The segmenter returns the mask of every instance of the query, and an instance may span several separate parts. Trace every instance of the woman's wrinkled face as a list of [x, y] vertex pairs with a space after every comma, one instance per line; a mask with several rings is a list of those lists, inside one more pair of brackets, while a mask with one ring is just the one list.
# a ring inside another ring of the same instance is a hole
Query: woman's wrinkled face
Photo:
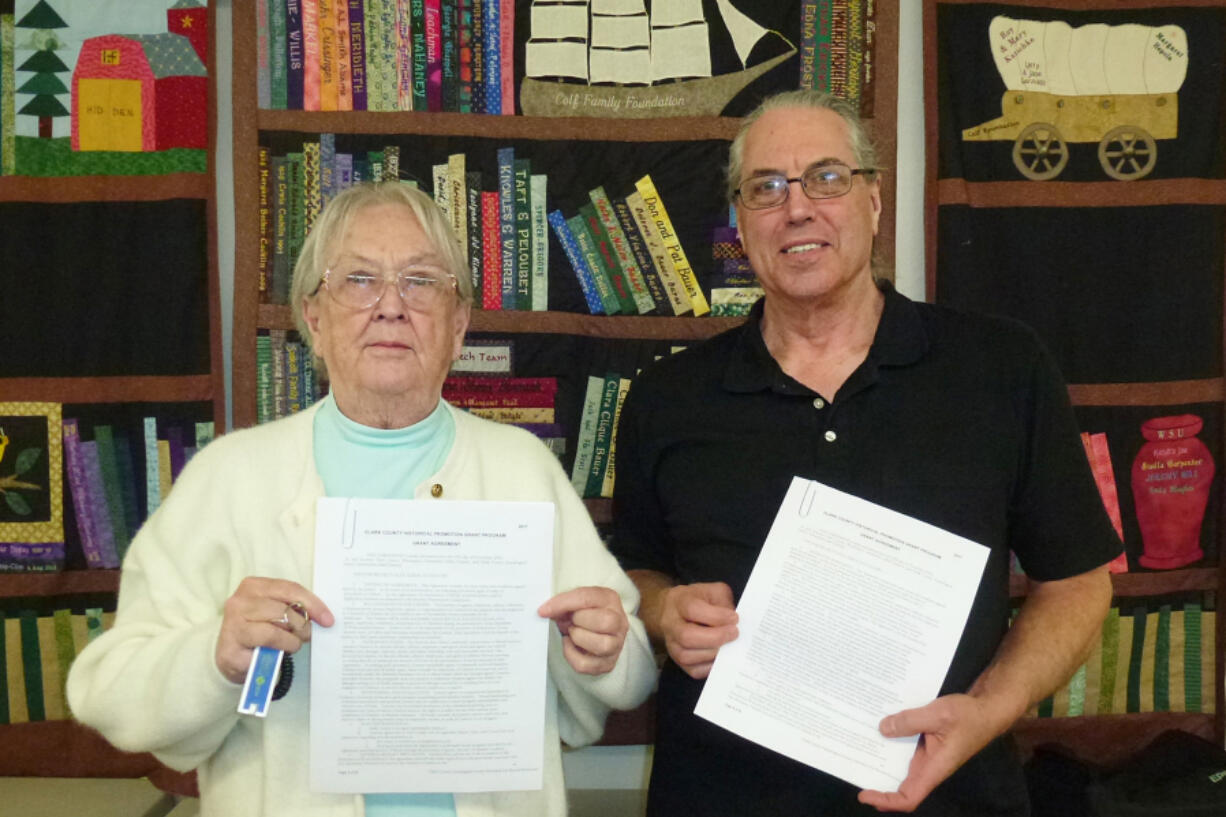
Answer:
[[344, 305], [323, 288], [302, 304], [316, 354], [326, 362], [331, 390], [342, 405], [346, 400], [367, 402], [409, 397], [436, 401], [452, 362], [460, 352], [469, 317], [469, 307], [462, 303], [452, 287], [430, 305], [408, 304], [393, 282], [398, 272], [444, 273], [445, 263], [407, 205], [387, 203], [371, 205], [356, 212], [339, 241], [329, 249], [329, 283], [347, 275], [367, 273], [382, 278], [379, 302], [362, 309]]

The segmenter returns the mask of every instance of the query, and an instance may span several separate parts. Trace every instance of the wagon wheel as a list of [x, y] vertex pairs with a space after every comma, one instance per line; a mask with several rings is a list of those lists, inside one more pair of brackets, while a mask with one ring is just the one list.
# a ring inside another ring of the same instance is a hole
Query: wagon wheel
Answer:
[[1040, 181], [1053, 179], [1061, 173], [1068, 161], [1068, 149], [1057, 128], [1049, 123], [1035, 122], [1025, 127], [1015, 141], [1012, 153], [1014, 164], [1022, 175], [1032, 180]]
[[1156, 143], [1152, 136], [1142, 128], [1135, 126], [1121, 126], [1111, 129], [1101, 140], [1098, 147], [1099, 161], [1107, 175], [1115, 179], [1126, 181], [1140, 179], [1151, 172], [1156, 162]]

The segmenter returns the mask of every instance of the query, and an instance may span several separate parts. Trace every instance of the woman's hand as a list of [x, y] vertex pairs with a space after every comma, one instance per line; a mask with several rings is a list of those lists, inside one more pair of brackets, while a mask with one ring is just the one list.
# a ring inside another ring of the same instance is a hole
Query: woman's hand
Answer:
[[261, 646], [271, 647], [292, 654], [310, 639], [312, 622], [328, 628], [334, 623], [334, 617], [325, 604], [298, 583], [286, 580], [247, 576], [223, 606], [223, 619], [215, 651], [215, 661], [222, 674], [233, 683], [242, 684], [245, 680], [254, 648]]
[[574, 589], [560, 594], [545, 602], [538, 610], [538, 614], [555, 621], [563, 637], [563, 654], [574, 670], [582, 674], [597, 675], [607, 673], [615, 666], [629, 628], [629, 622], [618, 594], [610, 588], [589, 586]]

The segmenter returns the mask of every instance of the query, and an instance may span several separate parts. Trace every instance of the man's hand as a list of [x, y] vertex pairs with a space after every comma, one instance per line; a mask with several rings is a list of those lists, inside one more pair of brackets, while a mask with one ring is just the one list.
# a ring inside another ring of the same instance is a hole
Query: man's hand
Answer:
[[660, 628], [668, 654], [681, 669], [695, 679], [707, 678], [719, 647], [736, 639], [739, 634], [736, 625], [738, 619], [730, 587], [723, 583], [697, 583], [689, 585], [681, 585], [670, 588], [663, 597], [660, 615]]
[[563, 636], [563, 654], [573, 669], [581, 674], [598, 675], [611, 671], [615, 666], [629, 628], [629, 620], [622, 606], [620, 596], [610, 588], [590, 586], [566, 591], [546, 601], [538, 610], [538, 615], [554, 620]]
[[1113, 587], [1105, 565], [1065, 579], [1032, 583], [1022, 607], [992, 660], [967, 693], [943, 696], [923, 707], [900, 712], [884, 718], [879, 729], [887, 738], [921, 734], [920, 744], [898, 792], [861, 791], [859, 800], [884, 811], [912, 811], [938, 785], [991, 740], [1008, 730], [1029, 706], [1050, 694], [1068, 679], [1087, 656], [1109, 606]]
[[[223, 606], [223, 619], [215, 650], [215, 662], [221, 673], [232, 683], [242, 684], [245, 680], [254, 648], [265, 645], [292, 654], [309, 641], [313, 624], [329, 627], [335, 622], [332, 613], [316, 596], [298, 583], [286, 580], [256, 577], [246, 577]], [[295, 605], [305, 611], [306, 617], [297, 612]]]
[[906, 775], [897, 792], [861, 791], [858, 797], [859, 801], [883, 811], [912, 812], [943, 781], [1005, 729], [987, 710], [982, 701], [969, 695], [953, 694], [940, 697], [925, 706], [896, 713], [883, 719], [879, 727], [883, 737], [894, 738], [920, 734], [920, 740]]

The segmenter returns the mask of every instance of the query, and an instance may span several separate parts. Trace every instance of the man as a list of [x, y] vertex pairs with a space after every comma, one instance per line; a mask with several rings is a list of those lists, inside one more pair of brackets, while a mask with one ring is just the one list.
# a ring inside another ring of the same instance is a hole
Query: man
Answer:
[[[911, 302], [872, 276], [870, 255], [882, 207], [871, 146], [849, 107], [821, 93], [797, 91], [771, 98], [752, 114], [731, 147], [728, 183], [743, 245], [766, 294], [745, 325], [656, 364], [635, 382], [623, 410], [618, 439], [614, 550], [644, 595], [639, 617], [669, 657], [660, 680], [658, 730], [648, 807], [649, 815], [836, 815], [908, 810], [931, 815], [1026, 815], [1029, 811], [1019, 763], [1005, 733], [1020, 715], [1064, 682], [1085, 656], [1110, 602], [1111, 584], [1105, 565], [1120, 550], [1089, 474], [1066, 392], [1054, 365], [1031, 331], [1015, 323]], [[990, 549], [986, 570], [940, 697], [926, 706], [890, 715], [879, 726], [886, 737], [923, 736], [907, 776], [896, 792], [864, 791], [744, 740], [692, 714], [719, 647], [738, 637], [735, 607], [790, 480], [798, 474], [950, 530]], [[1008, 583], [1010, 549], [1033, 579], [1029, 595], [1010, 629]]]

